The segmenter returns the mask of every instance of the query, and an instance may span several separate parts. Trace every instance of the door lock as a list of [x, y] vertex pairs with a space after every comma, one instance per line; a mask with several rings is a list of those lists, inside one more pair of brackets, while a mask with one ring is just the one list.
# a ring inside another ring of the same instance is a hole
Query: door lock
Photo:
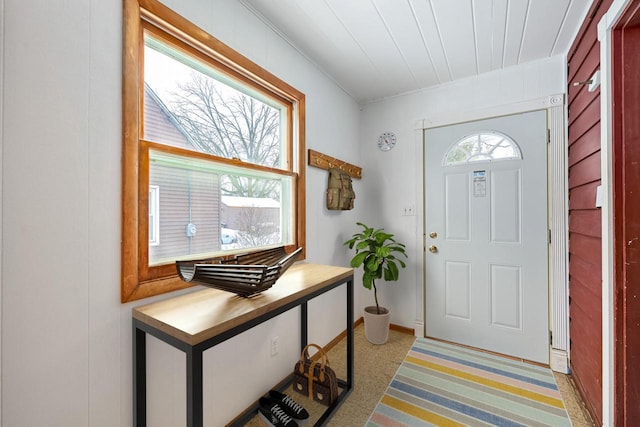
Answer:
[[438, 252], [438, 248], [434, 245], [430, 245], [428, 249], [430, 250], [428, 251], [432, 253], [436, 253]]
[[437, 233], [435, 232], [430, 232], [429, 235], [429, 237], [433, 239], [437, 238]]

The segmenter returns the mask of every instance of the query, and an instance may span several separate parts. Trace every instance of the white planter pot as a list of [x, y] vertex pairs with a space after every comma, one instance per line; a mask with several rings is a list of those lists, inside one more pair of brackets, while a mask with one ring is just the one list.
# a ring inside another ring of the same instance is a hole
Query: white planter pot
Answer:
[[377, 314], [376, 306], [369, 306], [364, 308], [363, 317], [364, 315], [365, 336], [370, 343], [375, 344], [382, 344], [386, 343], [388, 339], [390, 319], [390, 314], [389, 310], [383, 307], [380, 307], [380, 314]]

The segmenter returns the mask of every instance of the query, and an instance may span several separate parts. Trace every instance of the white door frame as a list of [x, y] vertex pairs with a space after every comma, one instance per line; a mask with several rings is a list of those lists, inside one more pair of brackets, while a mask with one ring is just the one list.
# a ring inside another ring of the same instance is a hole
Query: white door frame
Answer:
[[565, 120], [566, 114], [565, 97], [562, 93], [542, 98], [478, 110], [419, 120], [414, 124], [414, 139], [416, 146], [416, 170], [423, 172], [421, 179], [417, 180], [417, 205], [423, 208], [417, 210], [417, 227], [423, 239], [416, 239], [416, 253], [422, 254], [418, 264], [416, 276], [416, 320], [415, 331], [418, 336], [425, 336], [425, 311], [424, 306], [425, 284], [425, 263], [424, 259], [426, 236], [424, 188], [424, 130], [431, 128], [538, 110], [547, 110], [550, 133], [549, 166], [549, 217], [551, 246], [549, 250], [550, 314], [550, 327], [553, 334], [552, 345], [550, 349], [550, 366], [556, 372], [569, 373], [569, 347], [568, 262], [568, 190], [566, 132]]
[[615, 336], [614, 332], [613, 263], [613, 208], [612, 175], [613, 169], [612, 130], [612, 83], [611, 79], [612, 63], [612, 31], [632, 0], [615, 0], [598, 24], [598, 39], [600, 43], [601, 96], [601, 159], [602, 223], [602, 372], [602, 426], [612, 426], [614, 422], [615, 397], [614, 358]]

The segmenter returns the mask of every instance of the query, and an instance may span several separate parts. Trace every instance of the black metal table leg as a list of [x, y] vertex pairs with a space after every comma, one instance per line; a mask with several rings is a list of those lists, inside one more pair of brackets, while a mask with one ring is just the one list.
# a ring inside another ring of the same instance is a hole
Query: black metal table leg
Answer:
[[134, 395], [133, 404], [133, 424], [138, 427], [146, 427], [146, 336], [144, 331], [138, 328], [134, 320], [133, 325], [133, 391]]
[[352, 389], [354, 385], [354, 310], [353, 306], [354, 300], [354, 291], [353, 280], [351, 279], [346, 282], [347, 294], [347, 344], [347, 388]]
[[202, 376], [203, 366], [203, 357], [202, 350], [196, 348], [192, 348], [186, 352], [187, 362], [186, 360], [187, 380], [187, 427], [203, 427], [203, 380]]
[[307, 302], [303, 302], [300, 306], [301, 310], [301, 350], [300, 352], [304, 351], [304, 349], [308, 343], [308, 309]]

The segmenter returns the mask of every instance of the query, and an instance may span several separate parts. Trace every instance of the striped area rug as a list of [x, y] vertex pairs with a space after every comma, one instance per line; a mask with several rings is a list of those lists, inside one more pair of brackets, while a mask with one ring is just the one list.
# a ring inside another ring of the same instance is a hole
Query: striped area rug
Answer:
[[412, 426], [571, 426], [553, 375], [549, 369], [428, 339], [417, 338], [369, 419], [367, 427], [382, 426], [388, 427]]

